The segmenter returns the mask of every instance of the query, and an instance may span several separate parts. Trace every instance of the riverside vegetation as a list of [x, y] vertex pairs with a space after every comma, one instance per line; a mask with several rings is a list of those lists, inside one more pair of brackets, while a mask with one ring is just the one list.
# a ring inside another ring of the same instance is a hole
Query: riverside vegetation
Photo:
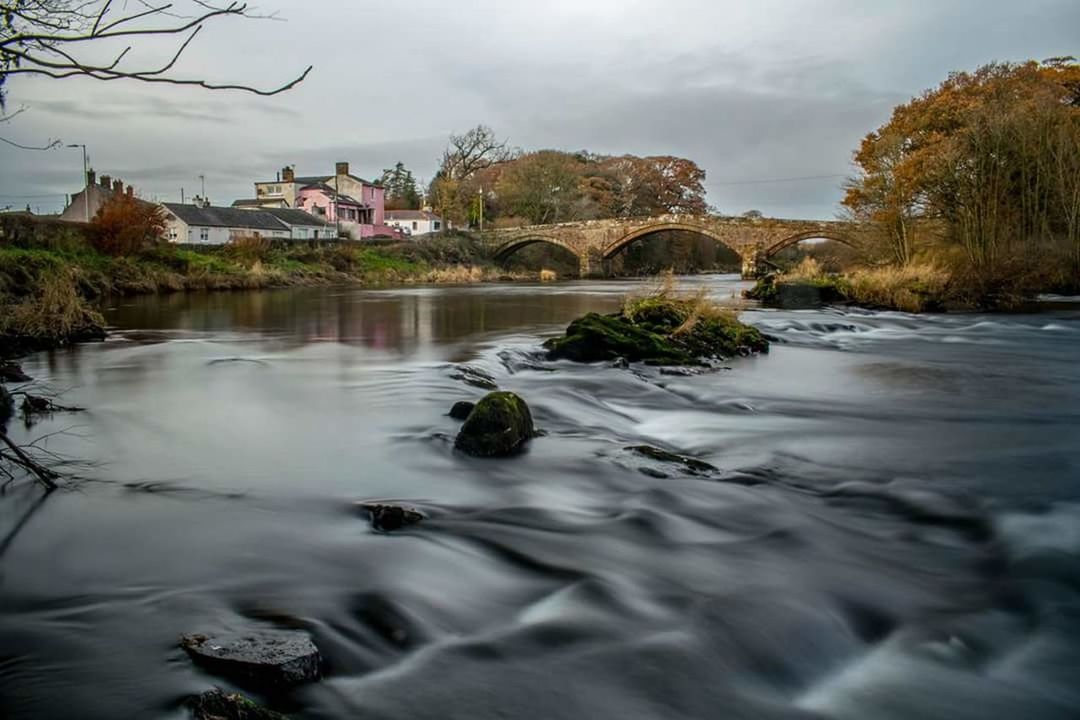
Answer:
[[146, 239], [140, 232], [127, 241], [116, 242], [117, 234], [102, 234], [94, 224], [89, 229], [70, 224], [33, 222], [14, 217], [4, 219], [3, 242], [0, 246], [0, 355], [9, 356], [103, 336], [103, 320], [92, 305], [105, 296], [207, 290], [254, 289], [339, 283], [385, 284], [394, 283], [466, 283], [526, 277], [492, 264], [469, 237], [451, 234], [426, 240], [375, 245], [272, 242], [258, 237], [240, 238], [226, 246], [194, 249]]

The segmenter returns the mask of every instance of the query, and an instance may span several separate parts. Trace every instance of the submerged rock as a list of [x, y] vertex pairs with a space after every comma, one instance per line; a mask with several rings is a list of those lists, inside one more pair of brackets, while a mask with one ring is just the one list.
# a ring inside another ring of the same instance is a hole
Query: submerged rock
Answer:
[[373, 527], [377, 530], [384, 532], [390, 532], [419, 523], [425, 516], [415, 509], [393, 504], [371, 503], [359, 503], [360, 507], [368, 512]]
[[[626, 448], [628, 450], [657, 461], [682, 465], [693, 474], [705, 474], [717, 471], [716, 467], [702, 460], [678, 454], [648, 445], [639, 445]], [[643, 469], [642, 471], [655, 477], [661, 476]]]
[[320, 661], [319, 652], [306, 632], [291, 630], [265, 630], [248, 633], [225, 633], [209, 636], [200, 634], [184, 636], [181, 640], [181, 645], [195, 661], [212, 672], [264, 687], [276, 687], [294, 685], [319, 679]]
[[262, 707], [246, 697], [237, 693], [227, 693], [220, 689], [215, 689], [189, 699], [187, 705], [191, 709], [194, 720], [286, 720], [285, 716]]
[[756, 329], [740, 322], [733, 313], [701, 298], [684, 298], [658, 295], [628, 303], [622, 312], [609, 315], [590, 313], [572, 322], [563, 337], [550, 339], [545, 344], [550, 359], [565, 359], [577, 362], [613, 361], [617, 363], [642, 361], [656, 365], [701, 365], [703, 358], [726, 357], [768, 351], [768, 342]]
[[25, 374], [22, 369], [18, 364], [9, 362], [0, 363], [0, 382], [21, 383], [29, 382], [33, 379]]
[[459, 401], [454, 404], [448, 414], [452, 419], [463, 420], [467, 419], [475, 407], [475, 403], [464, 401]]
[[511, 455], [519, 451], [529, 439], [536, 435], [529, 407], [522, 398], [512, 392], [495, 392], [487, 395], [477, 404], [463, 425], [455, 441], [455, 448], [471, 455], [481, 457], [494, 457]]
[[498, 386], [494, 378], [485, 372], [470, 366], [464, 365], [458, 367], [456, 372], [451, 376], [455, 379], [461, 380], [467, 384], [483, 389], [490, 390], [496, 390]]

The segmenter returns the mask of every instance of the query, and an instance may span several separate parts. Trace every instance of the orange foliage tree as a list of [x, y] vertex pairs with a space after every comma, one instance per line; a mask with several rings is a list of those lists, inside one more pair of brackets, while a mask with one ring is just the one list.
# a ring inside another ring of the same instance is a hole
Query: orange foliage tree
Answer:
[[134, 254], [148, 246], [162, 241], [165, 236], [166, 228], [164, 211], [159, 206], [122, 193], [117, 193], [104, 203], [91, 221], [93, 246], [100, 251], [115, 256]]
[[942, 239], [959, 245], [974, 271], [991, 273], [1023, 256], [1035, 256], [1049, 249], [1068, 248], [1076, 270], [1080, 272], [1080, 67], [1073, 58], [1057, 58], [1040, 63], [988, 64], [971, 73], [954, 73], [938, 87], [895, 109], [890, 121], [865, 137], [854, 156], [861, 173], [849, 182], [844, 203], [856, 218], [878, 223], [888, 238], [895, 259], [904, 264], [912, 258], [912, 227], [916, 220], [931, 220], [945, 232]]

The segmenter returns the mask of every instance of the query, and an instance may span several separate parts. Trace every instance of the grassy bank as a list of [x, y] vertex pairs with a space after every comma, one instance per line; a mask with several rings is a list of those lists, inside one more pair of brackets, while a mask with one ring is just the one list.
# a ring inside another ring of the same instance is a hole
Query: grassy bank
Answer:
[[113, 256], [98, 251], [75, 230], [63, 227], [33, 236], [5, 237], [0, 243], [0, 353], [9, 355], [99, 336], [102, 319], [93, 309], [95, 301], [106, 296], [210, 290], [256, 289], [348, 283], [375, 285], [399, 283], [458, 283], [539, 278], [535, 272], [513, 274], [492, 264], [471, 238], [451, 235], [404, 243], [374, 245], [346, 243], [325, 244], [287, 243], [252, 239], [221, 247], [191, 248], [158, 243], [131, 255]]
[[973, 306], [966, 293], [961, 291], [950, 273], [934, 265], [885, 266], [876, 268], [855, 268], [843, 274], [825, 273], [813, 258], [808, 258], [792, 270], [761, 279], [746, 295], [768, 307], [805, 308], [829, 304], [851, 304], [874, 309], [898, 310], [912, 313], [940, 311], [950, 308], [969, 308]]

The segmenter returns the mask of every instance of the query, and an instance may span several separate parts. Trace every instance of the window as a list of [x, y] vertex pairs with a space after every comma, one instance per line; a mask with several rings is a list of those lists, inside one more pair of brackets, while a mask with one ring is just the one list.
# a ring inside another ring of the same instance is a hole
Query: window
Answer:
[[413, 221], [412, 224], [412, 230], [414, 230], [414, 231], [418, 229], [418, 223], [417, 221]]
[[433, 230], [438, 231], [440, 228], [440, 222], [438, 221], [433, 221], [432, 224]]
[[205, 227], [199, 229], [200, 237], [200, 242], [205, 243], [209, 242], [209, 228]]

